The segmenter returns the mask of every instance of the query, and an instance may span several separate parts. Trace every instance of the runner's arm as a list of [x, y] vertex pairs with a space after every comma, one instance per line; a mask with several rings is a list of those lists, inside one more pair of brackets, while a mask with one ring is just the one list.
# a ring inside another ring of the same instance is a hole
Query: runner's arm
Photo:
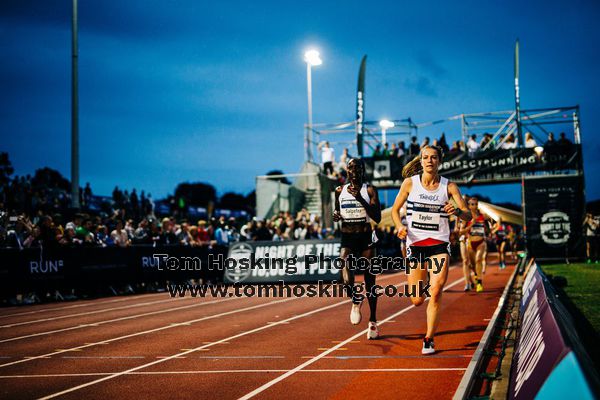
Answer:
[[[412, 182], [410, 178], [406, 178], [403, 182], [400, 189], [398, 194], [394, 202], [391, 212], [393, 221], [399, 236], [402, 232], [406, 230], [404, 226], [401, 221], [400, 211], [407, 199], [410, 191], [412, 188]], [[405, 232], [401, 235], [405, 236]]]
[[472, 215], [467, 206], [462, 196], [458, 187], [455, 183], [451, 182], [448, 185], [448, 192], [451, 196], [457, 206], [457, 207], [448, 202], [444, 207], [444, 211], [450, 214], [455, 215], [459, 218], [463, 220], [468, 222], [472, 219]]

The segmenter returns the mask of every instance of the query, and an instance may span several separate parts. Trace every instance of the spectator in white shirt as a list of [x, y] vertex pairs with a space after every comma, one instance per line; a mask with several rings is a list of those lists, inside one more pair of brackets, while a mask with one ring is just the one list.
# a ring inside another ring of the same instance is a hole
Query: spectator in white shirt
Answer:
[[528, 148], [533, 148], [537, 146], [537, 144], [535, 140], [530, 132], [527, 132], [525, 136], [525, 147]]
[[480, 146], [478, 142], [476, 140], [476, 136], [477, 135], [473, 134], [466, 144], [468, 151], [469, 154], [473, 154], [478, 150]]
[[119, 247], [126, 247], [130, 245], [130, 242], [127, 233], [123, 228], [123, 224], [121, 220], [118, 220], [116, 224], [116, 228], [111, 233], [111, 238], [115, 245]]
[[333, 165], [335, 158], [334, 149], [329, 146], [329, 142], [325, 142], [318, 145], [318, 149], [321, 150], [321, 155], [323, 167], [323, 172], [328, 175], [333, 173]]

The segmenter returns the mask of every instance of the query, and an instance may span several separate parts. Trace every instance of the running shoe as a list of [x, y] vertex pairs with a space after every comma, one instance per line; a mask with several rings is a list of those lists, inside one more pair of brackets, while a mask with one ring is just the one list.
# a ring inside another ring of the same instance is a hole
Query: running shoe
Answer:
[[467, 283], [468, 284], [465, 284], [464, 290], [465, 292], [470, 291], [471, 287], [471, 284]]
[[425, 355], [429, 354], [433, 354], [435, 351], [434, 347], [434, 343], [433, 338], [429, 338], [425, 337], [423, 341], [423, 343], [422, 354], [426, 354]]
[[591, 259], [587, 259], [586, 263], [589, 264], [593, 263], [592, 262], [592, 260]]
[[370, 321], [368, 325], [367, 339], [370, 340], [377, 339], [379, 336], [379, 332], [377, 324], [377, 322], [374, 322]]
[[503, 262], [501, 262], [500, 265], [500, 269], [504, 269], [506, 268], [506, 264]]
[[477, 283], [476, 288], [476, 292], [482, 292], [484, 290], [483, 287], [482, 283]]
[[350, 314], [350, 320], [353, 325], [358, 325], [361, 321], [362, 318], [360, 309], [362, 305], [362, 302], [357, 304], [353, 303], [352, 306]]

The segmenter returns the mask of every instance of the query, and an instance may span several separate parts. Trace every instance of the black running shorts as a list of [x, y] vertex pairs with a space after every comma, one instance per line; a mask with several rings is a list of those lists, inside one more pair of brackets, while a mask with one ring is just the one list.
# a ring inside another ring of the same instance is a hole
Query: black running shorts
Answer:
[[447, 241], [436, 245], [426, 246], [412, 246], [412, 245], [407, 248], [407, 258], [412, 259], [417, 258], [420, 262], [435, 255], [447, 254], [449, 255], [451, 254], [450, 245]]
[[368, 232], [352, 233], [342, 233], [341, 242], [341, 248], [346, 248], [350, 249], [352, 254], [360, 256], [362, 252], [370, 248], [372, 241], [372, 232]]

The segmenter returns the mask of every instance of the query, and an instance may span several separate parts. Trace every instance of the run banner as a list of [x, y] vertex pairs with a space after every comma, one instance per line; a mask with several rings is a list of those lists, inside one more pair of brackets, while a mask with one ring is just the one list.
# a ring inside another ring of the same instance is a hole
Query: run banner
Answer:
[[231, 245], [226, 260], [215, 260], [214, 265], [224, 269], [223, 279], [225, 283], [276, 283], [282, 281], [286, 283], [314, 282], [319, 281], [334, 281], [339, 280], [341, 276], [340, 269], [336, 267], [332, 261], [339, 257], [341, 244], [340, 239], [336, 240], [273, 241], [240, 242]]
[[[583, 168], [581, 157], [581, 145], [576, 145], [549, 148], [538, 155], [532, 148], [523, 148], [507, 150], [492, 150], [473, 153], [450, 153], [445, 155], [440, 167], [440, 174], [457, 183], [469, 183], [474, 184], [483, 183], [520, 182], [522, 173], [532, 174], [539, 171], [578, 171]], [[364, 158], [368, 180], [378, 187], [398, 187], [402, 182], [401, 173], [402, 169], [413, 157], [406, 155], [401, 157], [394, 157]]]

